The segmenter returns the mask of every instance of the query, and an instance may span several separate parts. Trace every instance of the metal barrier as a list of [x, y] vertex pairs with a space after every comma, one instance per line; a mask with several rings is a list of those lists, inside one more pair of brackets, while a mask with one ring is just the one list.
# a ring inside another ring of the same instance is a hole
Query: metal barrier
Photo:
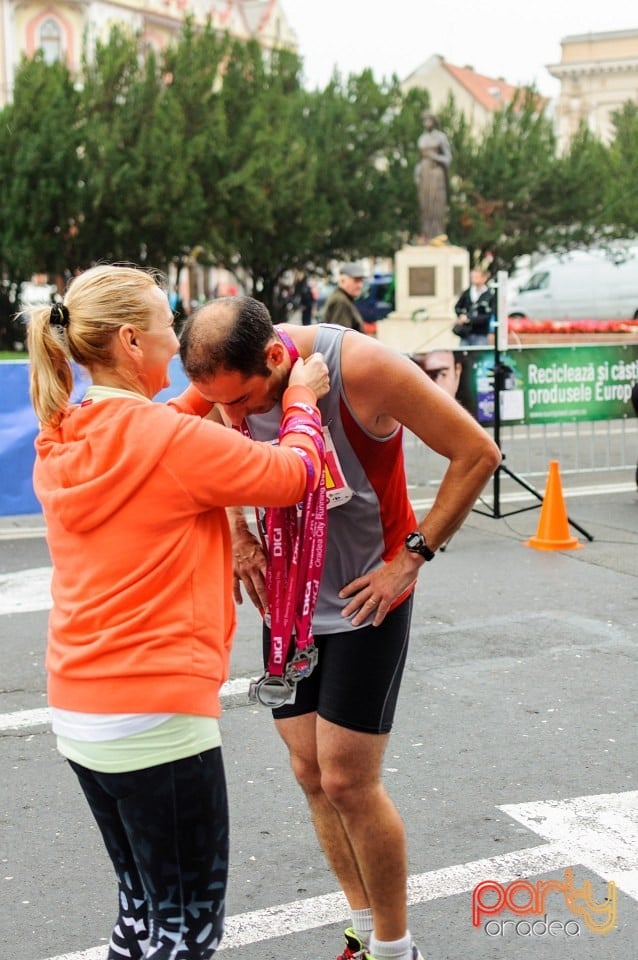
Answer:
[[[638, 454], [638, 420], [632, 417], [618, 420], [506, 426], [501, 426], [501, 446], [507, 465], [514, 471], [535, 485], [539, 479], [545, 480], [550, 460], [559, 460], [561, 476], [577, 476], [582, 483], [605, 483], [612, 473], [626, 474], [627, 481], [634, 479]], [[408, 482], [412, 489], [439, 485], [448, 461], [429, 449], [414, 435], [406, 430], [404, 441]]]

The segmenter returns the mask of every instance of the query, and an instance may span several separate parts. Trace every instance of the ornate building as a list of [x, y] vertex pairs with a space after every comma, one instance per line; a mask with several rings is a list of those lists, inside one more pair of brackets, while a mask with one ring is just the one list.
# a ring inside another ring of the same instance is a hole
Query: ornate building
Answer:
[[561, 63], [547, 66], [550, 74], [560, 80], [560, 92], [555, 111], [555, 123], [560, 146], [565, 147], [583, 120], [592, 132], [607, 142], [613, 138], [612, 113], [628, 100], [638, 101], [638, 28], [619, 31], [568, 36], [561, 41]]
[[436, 113], [446, 104], [450, 96], [453, 96], [456, 106], [466, 117], [474, 133], [478, 135], [492, 117], [493, 113], [510, 102], [517, 93], [517, 88], [500, 78], [492, 78], [478, 73], [470, 66], [459, 67], [448, 62], [442, 56], [434, 54], [402, 82], [404, 92], [413, 87], [424, 87], [429, 91], [432, 112]]
[[31, 56], [41, 48], [47, 61], [63, 60], [72, 71], [79, 67], [85, 36], [90, 50], [96, 39], [106, 34], [113, 22], [123, 23], [140, 32], [145, 41], [157, 49], [164, 47], [179, 30], [187, 11], [203, 24], [209, 16], [214, 27], [240, 38], [256, 37], [265, 49], [280, 47], [297, 48], [297, 38], [288, 23], [280, 0], [43, 0], [0, 0], [0, 108], [10, 99], [16, 70], [22, 53]]

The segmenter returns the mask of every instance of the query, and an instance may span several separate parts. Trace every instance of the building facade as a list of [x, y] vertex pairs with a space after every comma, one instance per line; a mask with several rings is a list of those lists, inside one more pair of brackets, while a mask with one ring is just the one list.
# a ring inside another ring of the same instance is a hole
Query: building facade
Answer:
[[578, 129], [581, 122], [585, 122], [590, 131], [607, 143], [614, 137], [612, 114], [628, 100], [638, 102], [638, 28], [620, 31], [569, 36], [561, 40], [561, 62], [547, 67], [549, 73], [560, 81], [560, 93], [555, 109], [554, 119], [560, 147], [564, 149]]
[[466, 118], [474, 134], [479, 135], [496, 111], [509, 103], [516, 95], [518, 88], [508, 83], [501, 78], [492, 78], [478, 73], [470, 66], [459, 67], [448, 62], [442, 56], [435, 54], [409, 75], [402, 83], [402, 88], [405, 92], [414, 87], [426, 88], [429, 92], [432, 112], [436, 114], [453, 97], [457, 108]]
[[48, 62], [63, 61], [72, 72], [79, 68], [85, 41], [90, 52], [98, 38], [105, 37], [113, 23], [123, 24], [140, 33], [144, 41], [155, 49], [162, 49], [179, 31], [187, 13], [203, 24], [209, 16], [213, 27], [238, 38], [255, 37], [265, 49], [284, 47], [297, 50], [297, 38], [288, 23], [280, 0], [43, 0], [0, 0], [0, 108], [10, 100], [16, 71], [22, 55], [32, 56], [41, 48]]

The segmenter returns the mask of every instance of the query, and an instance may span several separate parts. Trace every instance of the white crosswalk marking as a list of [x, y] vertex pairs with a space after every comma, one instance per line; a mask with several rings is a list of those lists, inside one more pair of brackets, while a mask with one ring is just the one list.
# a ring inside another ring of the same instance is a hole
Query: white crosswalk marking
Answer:
[[[408, 879], [408, 903], [417, 904], [470, 892], [486, 878], [502, 884], [583, 864], [594, 870], [588, 852], [592, 837], [596, 838], [595, 848], [605, 848], [604, 864], [598, 863], [603, 878], [609, 880], [611, 871], [618, 887], [634, 899], [638, 899], [638, 893], [633, 882], [638, 866], [638, 848], [627, 841], [619, 825], [638, 822], [638, 791], [626, 793], [574, 798], [556, 803], [538, 803], [511, 805], [501, 808], [532, 831], [552, 838], [553, 842], [467, 863], [412, 876]], [[348, 907], [342, 893], [332, 893], [226, 918], [225, 933], [220, 949], [231, 949], [348, 920]], [[107, 947], [100, 946], [76, 953], [60, 955], [48, 960], [105, 960]], [[619, 871], [617, 864], [622, 857], [624, 869]]]
[[31, 612], [50, 609], [52, 603], [50, 591], [52, 568], [48, 566], [17, 571], [10, 573], [0, 574], [0, 615], [7, 614]]
[[559, 801], [543, 801], [501, 806], [501, 810], [547, 840], [572, 850], [573, 862], [582, 864], [608, 881], [613, 881], [619, 889], [638, 901], [638, 790], [624, 793], [580, 797]]
[[[541, 845], [411, 876], [408, 883], [409, 903], [418, 904], [470, 892], [479, 883], [487, 878], [503, 884], [522, 877], [534, 877], [570, 867], [586, 869], [615, 884], [622, 893], [638, 902], [638, 791], [507, 805], [498, 808], [544, 839]], [[345, 922], [348, 917], [347, 903], [341, 893], [335, 892], [304, 900], [281, 904], [227, 918], [225, 937], [220, 949], [233, 949], [332, 924]], [[0, 616], [46, 610], [51, 606], [50, 587], [51, 567], [40, 567], [0, 575]], [[42, 727], [50, 723], [49, 708], [43, 707], [0, 715], [0, 732]], [[107, 946], [103, 944], [78, 952], [62, 954], [47, 960], [106, 960]], [[221, 697], [247, 694], [249, 679], [240, 677], [223, 685]]]
[[[44, 707], [4, 714], [0, 714], [0, 732], [32, 728], [51, 724], [49, 708]], [[230, 697], [238, 695], [247, 695], [250, 682], [250, 678], [235, 678], [225, 682], [220, 689], [220, 697], [222, 701]]]

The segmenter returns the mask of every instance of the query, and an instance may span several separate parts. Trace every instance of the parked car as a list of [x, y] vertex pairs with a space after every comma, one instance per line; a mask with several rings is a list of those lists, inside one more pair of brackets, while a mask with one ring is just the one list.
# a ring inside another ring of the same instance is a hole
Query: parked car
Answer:
[[535, 265], [529, 278], [518, 291], [508, 298], [507, 313], [510, 318], [528, 318], [535, 321], [552, 320], [606, 320], [638, 318], [638, 247], [624, 244], [609, 250], [595, 248], [573, 251], [564, 255], [554, 255], [544, 258]]
[[355, 302], [358, 310], [366, 323], [372, 324], [384, 319], [388, 314], [394, 310], [394, 274], [377, 274], [365, 280], [361, 294]]

